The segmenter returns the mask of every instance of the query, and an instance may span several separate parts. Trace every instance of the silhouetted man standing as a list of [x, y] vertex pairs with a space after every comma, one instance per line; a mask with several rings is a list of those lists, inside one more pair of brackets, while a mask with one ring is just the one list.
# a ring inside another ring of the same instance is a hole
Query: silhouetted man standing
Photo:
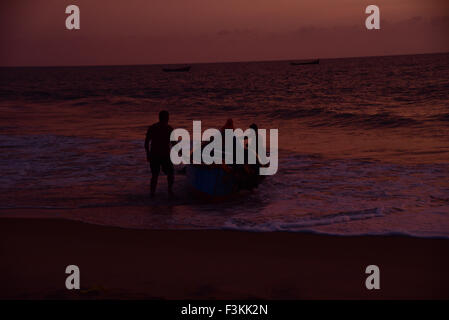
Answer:
[[[159, 113], [159, 122], [152, 125], [147, 130], [145, 142], [145, 148], [147, 156], [147, 160], [150, 164], [152, 174], [151, 183], [151, 196], [153, 197], [155, 193], [161, 166], [163, 171], [167, 175], [168, 187], [168, 191], [169, 195], [173, 195], [172, 188], [174, 180], [174, 168], [170, 158], [170, 147], [171, 149], [170, 135], [173, 129], [168, 123], [169, 119], [169, 114], [166, 110]], [[148, 146], [151, 140], [151, 148]]]

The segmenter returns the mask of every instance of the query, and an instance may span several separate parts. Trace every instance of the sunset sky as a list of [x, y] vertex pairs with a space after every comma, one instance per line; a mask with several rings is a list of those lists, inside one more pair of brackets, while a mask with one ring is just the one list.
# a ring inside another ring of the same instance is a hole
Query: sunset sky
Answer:
[[[379, 0], [371, 1], [345, 0], [315, 0], [311, 1], [285, 0], [130, 0], [123, 1], [105, 0], [3, 0], [0, 5], [0, 65], [7, 66], [144, 64], [267, 60], [323, 58], [440, 52], [449, 52], [449, 0]], [[70, 31], [65, 28], [65, 7], [71, 4], [79, 5], [81, 13], [81, 31]], [[381, 12], [381, 30], [369, 31], [365, 29], [365, 7], [370, 4], [379, 5]]]

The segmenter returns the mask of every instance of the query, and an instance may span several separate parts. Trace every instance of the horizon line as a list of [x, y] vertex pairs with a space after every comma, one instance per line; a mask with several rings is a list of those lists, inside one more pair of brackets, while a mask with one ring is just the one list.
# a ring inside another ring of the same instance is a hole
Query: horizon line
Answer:
[[324, 60], [335, 60], [344, 59], [365, 58], [386, 57], [407, 56], [424, 55], [428, 55], [449, 54], [449, 51], [443, 51], [441, 52], [413, 53], [393, 54], [380, 55], [364, 56], [348, 56], [344, 57], [322, 58], [315, 57], [311, 58], [282, 59], [264, 60], [247, 60], [225, 61], [203, 62], [190, 62], [168, 63], [158, 63], [138, 64], [102, 64], [68, 65], [41, 65], [43, 66], [35, 65], [16, 65], [8, 66], [0, 65], [0, 68], [65, 68], [88, 67], [121, 67], [144, 66], [158, 66], [181, 65], [190, 65], [213, 64], [220, 64], [243, 63], [256, 63], [267, 62], [298, 61], [317, 60], [315, 59]]

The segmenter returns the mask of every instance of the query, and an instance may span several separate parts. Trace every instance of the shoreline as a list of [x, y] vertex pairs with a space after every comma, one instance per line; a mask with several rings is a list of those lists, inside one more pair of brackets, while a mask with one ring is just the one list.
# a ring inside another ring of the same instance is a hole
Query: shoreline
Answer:
[[[252, 232], [225, 230], [151, 230], [101, 226], [63, 219], [43, 218], [0, 218], [0, 298], [5, 299], [282, 299], [290, 300], [303, 299], [449, 299], [449, 239], [420, 238], [397, 236], [335, 236], [307, 233], [285, 232]], [[71, 264], [79, 265], [81, 276], [81, 290], [68, 291], [65, 287], [65, 267]], [[380, 290], [366, 290], [365, 285], [365, 268], [372, 263], [380, 267]]]
[[146, 210], [147, 206], [142, 206], [132, 207], [126, 206], [112, 207], [104, 206], [106, 207], [64, 208], [29, 208], [25, 207], [15, 208], [0, 208], [0, 219], [25, 219], [48, 220], [65, 220], [108, 228], [117, 228], [127, 230], [167, 231], [220, 231], [259, 233], [288, 233], [310, 235], [348, 238], [365, 237], [400, 237], [416, 239], [424, 239], [449, 240], [449, 235], [432, 235], [424, 236], [411, 234], [404, 232], [374, 233], [350, 234], [334, 233], [323, 231], [313, 230], [313, 226], [299, 230], [291, 230], [287, 229], [279, 230], [265, 230], [245, 228], [239, 229], [236, 227], [226, 227], [196, 228], [182, 227], [180, 226], [176, 228], [168, 226], [159, 228], [150, 228], [132, 225], [119, 225], [105, 224], [95, 221], [82, 220], [75, 218], [82, 212], [89, 214], [94, 210], [103, 214], [112, 214], [116, 215], [134, 213], [141, 214]]

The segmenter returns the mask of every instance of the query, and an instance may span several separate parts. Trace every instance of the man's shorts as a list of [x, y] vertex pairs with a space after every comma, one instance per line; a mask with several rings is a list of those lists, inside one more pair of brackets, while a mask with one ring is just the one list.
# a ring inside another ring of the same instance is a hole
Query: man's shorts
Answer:
[[174, 173], [174, 167], [172, 162], [171, 161], [170, 157], [160, 157], [152, 155], [151, 157], [150, 155], [150, 165], [151, 171], [153, 175], [157, 175], [160, 173], [160, 169], [162, 166], [162, 171], [167, 175], [173, 175]]

